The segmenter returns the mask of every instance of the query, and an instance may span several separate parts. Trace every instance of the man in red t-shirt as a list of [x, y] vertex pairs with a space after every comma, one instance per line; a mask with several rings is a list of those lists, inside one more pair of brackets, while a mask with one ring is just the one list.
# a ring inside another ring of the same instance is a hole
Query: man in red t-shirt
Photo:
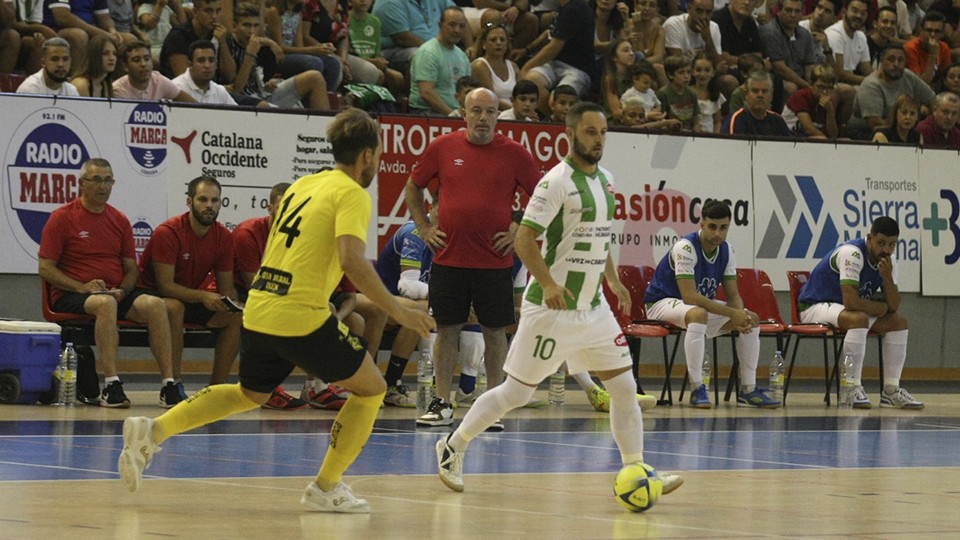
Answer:
[[[260, 266], [264, 254], [269, 233], [279, 203], [290, 184], [284, 182], [274, 185], [270, 192], [267, 208], [269, 215], [245, 220], [237, 225], [233, 232], [233, 239], [235, 252], [234, 263], [234, 284], [240, 300], [245, 302], [249, 293], [250, 287]], [[272, 410], [297, 410], [307, 406], [307, 402], [286, 393], [282, 386], [277, 386], [267, 402], [260, 407]]]
[[50, 303], [54, 311], [92, 315], [96, 318], [94, 334], [105, 378], [105, 386], [100, 396], [78, 396], [85, 403], [120, 408], [130, 407], [130, 402], [122, 388], [116, 365], [119, 340], [117, 319], [127, 319], [147, 323], [151, 349], [157, 361], [162, 379], [160, 406], [168, 409], [180, 401], [180, 393], [175, 386], [172, 370], [171, 333], [164, 299], [135, 288], [139, 275], [136, 263], [132, 228], [126, 216], [107, 203], [115, 182], [110, 164], [106, 159], [92, 158], [83, 164], [80, 171], [79, 196], [53, 212], [43, 231], [38, 255], [40, 276], [52, 286]]
[[[242, 312], [232, 310], [222, 297], [239, 301], [234, 284], [234, 244], [230, 231], [217, 221], [221, 203], [221, 186], [213, 177], [200, 176], [188, 183], [187, 200], [188, 212], [169, 219], [156, 228], [141, 257], [140, 266], [142, 286], [156, 289], [168, 299], [176, 300], [181, 304], [179, 316], [171, 315], [172, 351], [173, 375], [179, 379], [183, 349], [183, 323], [191, 323], [220, 329], [215, 348], [210, 385], [225, 383], [233, 362], [239, 352]], [[213, 293], [202, 286], [212, 271], [216, 279], [217, 291]]]
[[[461, 329], [468, 319], [472, 305], [483, 329], [488, 387], [502, 383], [507, 344], [505, 329], [515, 323], [513, 289], [513, 242], [516, 234], [510, 228], [514, 200], [518, 187], [530, 195], [542, 175], [537, 163], [522, 145], [495, 131], [499, 103], [495, 93], [479, 87], [466, 96], [463, 113], [468, 128], [435, 138], [414, 167], [405, 188], [406, 203], [426, 245], [435, 253], [429, 285], [429, 302], [438, 326], [434, 360], [438, 396], [416, 423], [429, 426], [452, 425], [451, 384]], [[427, 221], [423, 190], [435, 180], [442, 198], [437, 224]]]
[[921, 26], [920, 34], [902, 45], [906, 55], [906, 67], [918, 75], [926, 84], [931, 85], [939, 73], [943, 73], [952, 64], [950, 46], [942, 40], [946, 24], [944, 15], [937, 11], [931, 11], [925, 16]]

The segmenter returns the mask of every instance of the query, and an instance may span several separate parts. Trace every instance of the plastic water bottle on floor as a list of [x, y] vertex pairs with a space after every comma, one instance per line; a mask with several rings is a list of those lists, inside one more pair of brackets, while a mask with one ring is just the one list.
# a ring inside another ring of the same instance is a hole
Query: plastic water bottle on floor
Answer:
[[770, 388], [771, 397], [776, 400], [782, 402], [784, 393], [784, 361], [781, 351], [777, 350], [772, 358], [770, 366]]
[[706, 389], [709, 394], [711, 379], [712, 369], [712, 365], [709, 353], [704, 352], [702, 367], [702, 382]]
[[565, 401], [565, 375], [562, 370], [559, 370], [550, 376], [549, 380], [548, 401], [551, 406], [562, 406]]
[[72, 342], [68, 342], [61, 354], [57, 369], [58, 386], [57, 401], [56, 406], [73, 407], [77, 397], [76, 390], [77, 355]]
[[851, 409], [854, 403], [856, 387], [854, 377], [854, 363], [852, 353], [846, 353], [841, 366], [841, 388], [839, 406], [840, 408]]
[[418, 362], [417, 383], [417, 407], [419, 411], [425, 412], [430, 403], [433, 399], [434, 390], [433, 386], [434, 380], [434, 367], [431, 352], [428, 350], [420, 352], [420, 357]]

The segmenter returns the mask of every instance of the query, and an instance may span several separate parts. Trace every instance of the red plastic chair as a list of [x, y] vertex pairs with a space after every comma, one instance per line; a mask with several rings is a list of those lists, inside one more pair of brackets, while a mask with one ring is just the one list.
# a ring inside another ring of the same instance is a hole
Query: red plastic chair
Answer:
[[[664, 364], [666, 370], [666, 377], [661, 393], [660, 400], [668, 404], [672, 404], [672, 392], [669, 368], [672, 364], [672, 358], [668, 350], [667, 338], [671, 335], [680, 335], [677, 331], [668, 325], [648, 318], [643, 300], [649, 280], [645, 278], [641, 268], [628, 265], [620, 265], [618, 269], [618, 274], [622, 284], [630, 291], [631, 303], [631, 311], [629, 315], [621, 312], [617, 307], [617, 300], [604, 281], [603, 292], [615, 315], [628, 342], [634, 366], [634, 377], [638, 376], [640, 346], [642, 339], [660, 339], [662, 344]], [[672, 355], [676, 354], [678, 341], [675, 341]]]
[[[800, 290], [809, 278], [810, 273], [806, 271], [787, 271], [791, 302], [791, 323], [787, 327], [787, 333], [796, 338], [784, 386], [784, 404], [788, 393], [793, 371], [801, 340], [810, 338], [821, 339], [823, 347], [823, 356], [825, 389], [824, 402], [830, 406], [831, 383], [832, 375], [830, 367], [830, 355], [827, 343], [833, 342], [834, 371], [839, 362], [839, 353], [841, 345], [838, 341], [837, 336], [842, 334], [842, 330], [831, 325], [818, 323], [802, 323], [799, 314], [799, 298]], [[838, 382], [838, 400], [839, 398], [839, 380]]]

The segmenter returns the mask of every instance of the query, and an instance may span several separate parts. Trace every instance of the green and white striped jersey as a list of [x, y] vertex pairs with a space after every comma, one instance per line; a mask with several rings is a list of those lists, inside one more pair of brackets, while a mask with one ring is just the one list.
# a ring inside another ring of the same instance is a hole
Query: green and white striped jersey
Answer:
[[[611, 224], [614, 209], [613, 182], [610, 172], [601, 167], [591, 176], [578, 170], [568, 157], [556, 165], [542, 178], [531, 196], [521, 223], [544, 234], [542, 254], [554, 280], [571, 291], [576, 296], [574, 300], [567, 299], [568, 309], [592, 310], [601, 304], [601, 285], [608, 255], [612, 231]], [[532, 279], [526, 289], [524, 299], [541, 306], [544, 292], [536, 279]]]

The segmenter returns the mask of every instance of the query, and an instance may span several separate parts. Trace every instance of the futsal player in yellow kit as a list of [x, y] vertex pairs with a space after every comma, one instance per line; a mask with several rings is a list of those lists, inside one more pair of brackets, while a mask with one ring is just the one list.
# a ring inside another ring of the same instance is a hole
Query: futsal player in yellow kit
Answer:
[[379, 125], [360, 109], [349, 109], [336, 115], [327, 132], [336, 164], [335, 169], [304, 177], [288, 188], [272, 225], [262, 265], [254, 280], [245, 309], [240, 355], [239, 384], [208, 386], [154, 420], [146, 417], [126, 417], [123, 427], [123, 449], [117, 463], [121, 479], [130, 491], [139, 490], [144, 471], [163, 442], [172, 436], [260, 406], [296, 366], [327, 381], [335, 382], [352, 392], [332, 426], [330, 444], [316, 479], [309, 484], [300, 502], [310, 510], [325, 512], [368, 513], [370, 508], [366, 500], [357, 498], [340, 478], [360, 453], [370, 434], [386, 390], [385, 381], [361, 341], [330, 313], [327, 301], [343, 274], [399, 323], [426, 337], [436, 324], [426, 312], [401, 306], [385, 287], [365, 256], [365, 243], [373, 204], [367, 191], [380, 163]]

